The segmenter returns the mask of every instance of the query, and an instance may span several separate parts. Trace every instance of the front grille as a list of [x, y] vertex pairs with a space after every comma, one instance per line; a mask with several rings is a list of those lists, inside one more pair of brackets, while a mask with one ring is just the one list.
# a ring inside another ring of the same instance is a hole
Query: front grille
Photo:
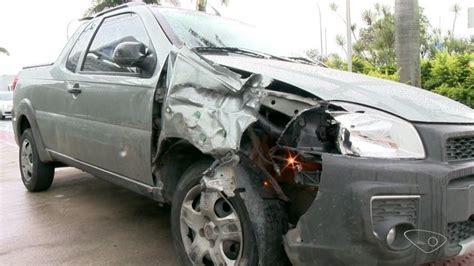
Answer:
[[472, 217], [471, 219], [463, 222], [449, 223], [448, 226], [448, 239], [450, 243], [458, 243], [471, 237], [474, 236], [474, 220]]
[[446, 144], [446, 157], [448, 161], [452, 161], [470, 159], [474, 159], [474, 136], [463, 136], [459, 137], [452, 137], [447, 139]]
[[372, 219], [374, 227], [378, 224], [389, 220], [395, 218], [411, 223], [416, 225], [417, 213], [417, 198], [382, 198], [378, 199], [374, 199], [372, 203]]

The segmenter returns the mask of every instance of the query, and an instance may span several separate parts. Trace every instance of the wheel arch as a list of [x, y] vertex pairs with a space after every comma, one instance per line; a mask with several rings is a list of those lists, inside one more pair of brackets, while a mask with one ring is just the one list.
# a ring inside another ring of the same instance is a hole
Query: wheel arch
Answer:
[[26, 116], [27, 115], [21, 115], [18, 119], [18, 137], [22, 137], [21, 136], [26, 129], [31, 128], [30, 122]]
[[172, 200], [174, 192], [181, 177], [186, 170], [188, 168], [194, 163], [199, 160], [208, 159], [213, 160], [212, 156], [203, 153], [196, 147], [186, 140], [177, 138], [169, 138], [162, 142], [163, 149], [159, 157], [156, 161], [153, 172], [155, 180], [155, 184], [163, 189], [163, 195], [164, 201], [170, 203]]
[[53, 160], [49, 153], [47, 152], [40, 133], [37, 122], [35, 118], [35, 111], [31, 103], [28, 99], [22, 99], [17, 107], [15, 112], [16, 120], [14, 123], [14, 129], [16, 133], [15, 139], [19, 145], [21, 145], [20, 140], [23, 133], [26, 129], [30, 128], [32, 132], [37, 148], [39, 158], [43, 162], [52, 162]]
[[[202, 153], [199, 149], [186, 140], [177, 138], [169, 138], [162, 142], [163, 149], [155, 163], [153, 172], [156, 186], [162, 188], [162, 197], [165, 202], [171, 203], [176, 187], [184, 172], [193, 164], [198, 161], [206, 159], [212, 161], [215, 159], [210, 155]], [[249, 185], [253, 186], [262, 198], [273, 199], [279, 198], [275, 191], [271, 186], [265, 186], [266, 180], [265, 176], [258, 168], [252, 160], [248, 158], [245, 154], [239, 153], [240, 159], [239, 165], [235, 168], [236, 172], [236, 177], [237, 189], [242, 189]]]

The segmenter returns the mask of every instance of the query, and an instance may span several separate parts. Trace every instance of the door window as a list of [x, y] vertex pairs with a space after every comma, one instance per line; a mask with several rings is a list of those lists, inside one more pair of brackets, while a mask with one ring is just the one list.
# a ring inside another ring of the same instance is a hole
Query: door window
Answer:
[[141, 70], [136, 66], [121, 66], [114, 62], [113, 55], [114, 51], [118, 44], [125, 42], [139, 42], [144, 44], [149, 47], [151, 43], [145, 29], [145, 28], [138, 15], [131, 13], [127, 13], [104, 19], [95, 36], [90, 47], [87, 52], [84, 64], [82, 68], [83, 71], [91, 72], [122, 73], [133, 73], [139, 74]]
[[92, 35], [94, 27], [96, 23], [93, 22], [86, 26], [86, 27], [80, 35], [76, 41], [68, 56], [68, 58], [66, 62], [66, 68], [71, 71], [75, 72], [81, 55], [84, 50], [85, 50], [88, 43]]

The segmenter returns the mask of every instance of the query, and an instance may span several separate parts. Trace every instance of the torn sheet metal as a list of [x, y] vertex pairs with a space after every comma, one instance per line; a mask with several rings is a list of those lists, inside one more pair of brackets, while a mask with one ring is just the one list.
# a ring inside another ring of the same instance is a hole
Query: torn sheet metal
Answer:
[[230, 197], [234, 197], [235, 195], [236, 184], [234, 167], [238, 164], [240, 160], [239, 156], [232, 152], [228, 152], [222, 159], [218, 159], [212, 164], [210, 168], [205, 171], [201, 180], [201, 185], [206, 191], [211, 192], [218, 192], [222, 191], [226, 196]]
[[163, 108], [163, 130], [160, 134], [160, 142], [165, 139], [171, 137], [186, 139], [204, 153], [211, 154], [216, 157], [220, 157], [230, 150], [235, 150], [239, 148], [241, 136], [248, 126], [257, 120], [257, 116], [262, 100], [266, 94], [262, 89], [270, 84], [271, 80], [266, 79], [260, 75], [252, 75], [246, 79], [242, 79], [240, 75], [226, 68], [216, 65], [184, 47], [180, 51], [172, 52], [168, 58], [167, 83], [167, 90]]
[[306, 98], [298, 95], [282, 92], [269, 90], [265, 90], [267, 97], [263, 100], [262, 105], [282, 113], [291, 117], [302, 112], [306, 109], [314, 106], [318, 106], [319, 104], [318, 100]]

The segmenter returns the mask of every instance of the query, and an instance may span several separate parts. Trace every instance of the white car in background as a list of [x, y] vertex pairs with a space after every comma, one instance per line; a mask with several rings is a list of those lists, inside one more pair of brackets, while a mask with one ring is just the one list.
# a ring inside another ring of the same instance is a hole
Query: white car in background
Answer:
[[12, 110], [13, 104], [13, 92], [9, 91], [3, 91], [5, 92], [0, 92], [0, 119], [2, 120], [6, 118], [7, 117], [11, 117]]

